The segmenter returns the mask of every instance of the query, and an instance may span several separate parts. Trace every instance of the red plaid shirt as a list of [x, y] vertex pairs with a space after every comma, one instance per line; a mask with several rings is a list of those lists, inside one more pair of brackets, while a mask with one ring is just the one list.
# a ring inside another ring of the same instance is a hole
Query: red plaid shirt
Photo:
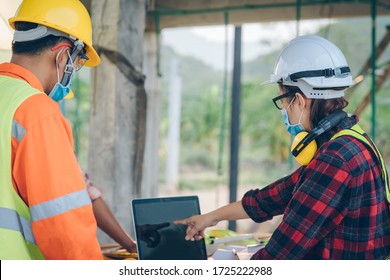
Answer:
[[[386, 200], [385, 186], [382, 180], [380, 163], [370, 149], [357, 139], [349, 136], [342, 136], [322, 144], [312, 161], [305, 167], [301, 167], [290, 175], [279, 180], [260, 190], [251, 190], [244, 195], [242, 202], [244, 209], [255, 222], [262, 222], [270, 219], [274, 216], [284, 214], [282, 222], [274, 232], [268, 244], [254, 255], [252, 259], [384, 259], [390, 255], [390, 214], [389, 205]], [[340, 129], [349, 128], [357, 122], [356, 117], [350, 117], [343, 121]], [[332, 133], [328, 133], [327, 139], [331, 139]]]

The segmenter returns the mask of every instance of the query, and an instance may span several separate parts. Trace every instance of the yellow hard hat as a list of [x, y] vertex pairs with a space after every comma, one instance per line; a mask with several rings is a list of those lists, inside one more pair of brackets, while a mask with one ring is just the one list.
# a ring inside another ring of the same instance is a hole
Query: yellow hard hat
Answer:
[[96, 51], [92, 45], [92, 26], [91, 19], [87, 10], [82, 3], [78, 0], [23, 0], [16, 12], [15, 16], [9, 19], [9, 23], [12, 28], [15, 29], [15, 23], [20, 21], [27, 22], [36, 23], [40, 25], [46, 26], [70, 35], [76, 39], [80, 40], [87, 46], [86, 53], [89, 59], [85, 63], [86, 66], [95, 66], [100, 64], [100, 58]]
[[63, 98], [65, 99], [73, 99], [74, 97], [74, 92], [70, 89], [69, 93]]

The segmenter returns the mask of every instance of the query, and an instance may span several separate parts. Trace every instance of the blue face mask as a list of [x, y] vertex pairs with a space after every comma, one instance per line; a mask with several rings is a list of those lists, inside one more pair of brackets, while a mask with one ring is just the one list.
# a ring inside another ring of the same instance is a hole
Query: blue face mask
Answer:
[[[58, 80], [49, 94], [49, 98], [50, 96], [54, 101], [58, 102], [60, 101], [69, 93], [72, 82], [75, 72], [76, 71], [74, 65], [73, 67], [73, 62], [68, 52], [70, 64], [67, 64], [65, 68], [64, 75], [63, 82], [59, 82], [58, 67], [58, 63], [57, 66], [57, 74]], [[66, 86], [61, 83], [66, 82]], [[58, 57], [59, 56], [57, 56], [56, 61]], [[68, 81], [64, 81], [65, 79]]]
[[287, 109], [283, 108], [282, 107], [281, 113], [282, 111], [283, 120], [288, 132], [293, 136], [295, 137], [298, 133], [305, 131], [305, 130], [301, 123], [300, 123], [303, 113], [303, 111], [302, 111], [298, 124], [293, 124], [295, 125], [290, 124], [287, 112], [287, 110], [290, 106], [294, 100], [293, 99], [289, 105], [288, 105]]

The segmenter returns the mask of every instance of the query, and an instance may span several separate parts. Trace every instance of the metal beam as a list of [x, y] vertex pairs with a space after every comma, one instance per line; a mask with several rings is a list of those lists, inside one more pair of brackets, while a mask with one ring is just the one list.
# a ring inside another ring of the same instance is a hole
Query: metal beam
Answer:
[[[153, 30], [155, 26], [156, 15], [158, 15], [159, 24], [160, 28], [192, 26], [221, 25], [224, 23], [224, 14], [229, 12], [229, 23], [236, 25], [240, 25], [247, 23], [265, 22], [295, 20], [297, 2], [294, 0], [254, 0], [250, 1], [246, 0], [232, 0], [206, 1], [184, 0], [180, 1], [172, 0], [155, 0], [155, 6], [153, 10], [148, 10], [146, 28]], [[300, 19], [343, 18], [350, 17], [367, 16], [371, 15], [371, 0], [305, 0], [301, 0], [301, 12]], [[377, 15], [390, 15], [390, 3], [386, 0], [377, 0]]]
[[[239, 146], [240, 124], [240, 106], [241, 84], [241, 26], [235, 26], [234, 51], [234, 60], [233, 73], [232, 96], [231, 125], [231, 135], [230, 137], [231, 141], [230, 152], [231, 153], [230, 160], [230, 172], [229, 195], [229, 202], [231, 203], [237, 201], [237, 188], [238, 176], [239, 154]], [[236, 230], [236, 221], [229, 221], [229, 230]]]
[[376, 58], [377, 60], [376, 53], [376, 28], [377, 6], [377, 0], [372, 0], [371, 3], [371, 7], [372, 29], [372, 40], [371, 44], [372, 50], [372, 58], [371, 62], [372, 76], [371, 100], [372, 109], [371, 116], [371, 137], [374, 142], [375, 142], [376, 134], [376, 72]]

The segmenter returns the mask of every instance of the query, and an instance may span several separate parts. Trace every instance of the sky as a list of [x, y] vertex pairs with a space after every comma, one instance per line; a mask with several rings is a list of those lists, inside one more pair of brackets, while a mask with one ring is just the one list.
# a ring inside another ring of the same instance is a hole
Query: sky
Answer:
[[[256, 24], [244, 24], [242, 40], [245, 43], [255, 43], [262, 39], [288, 40], [296, 35], [297, 23], [294, 21], [286, 21], [288, 22]], [[192, 32], [209, 40], [219, 42], [225, 42], [225, 26], [219, 25], [220, 26], [198, 27], [190, 28], [191, 32]], [[300, 33], [306, 33], [314, 31], [319, 26], [328, 23], [328, 20], [312, 20], [308, 21], [300, 21]], [[234, 27], [230, 24], [228, 35], [230, 39], [234, 37]], [[289, 33], [285, 31], [289, 29]]]
[[8, 24], [8, 18], [12, 17], [14, 15], [19, 3], [20, 3], [20, 0], [0, 0], [0, 49], [6, 49], [10, 48], [10, 46], [12, 38], [12, 33], [11, 29]]
[[[222, 70], [225, 64], [224, 59], [225, 55], [225, 40], [228, 39], [228, 68], [231, 69], [232, 65], [234, 38], [234, 26], [230, 25], [227, 26], [221, 25], [219, 26], [198, 27], [166, 29], [162, 31], [162, 36], [163, 44], [172, 47], [178, 54], [186, 56], [192, 56], [212, 66], [218, 70]], [[255, 58], [260, 55], [280, 48], [297, 35], [297, 23], [294, 21], [257, 24], [244, 24], [242, 27], [242, 33], [241, 37], [242, 43], [242, 53], [241, 57], [243, 61], [248, 61]], [[330, 23], [330, 20], [307, 20], [299, 22], [299, 35], [311, 34], [315, 32], [322, 26]]]

